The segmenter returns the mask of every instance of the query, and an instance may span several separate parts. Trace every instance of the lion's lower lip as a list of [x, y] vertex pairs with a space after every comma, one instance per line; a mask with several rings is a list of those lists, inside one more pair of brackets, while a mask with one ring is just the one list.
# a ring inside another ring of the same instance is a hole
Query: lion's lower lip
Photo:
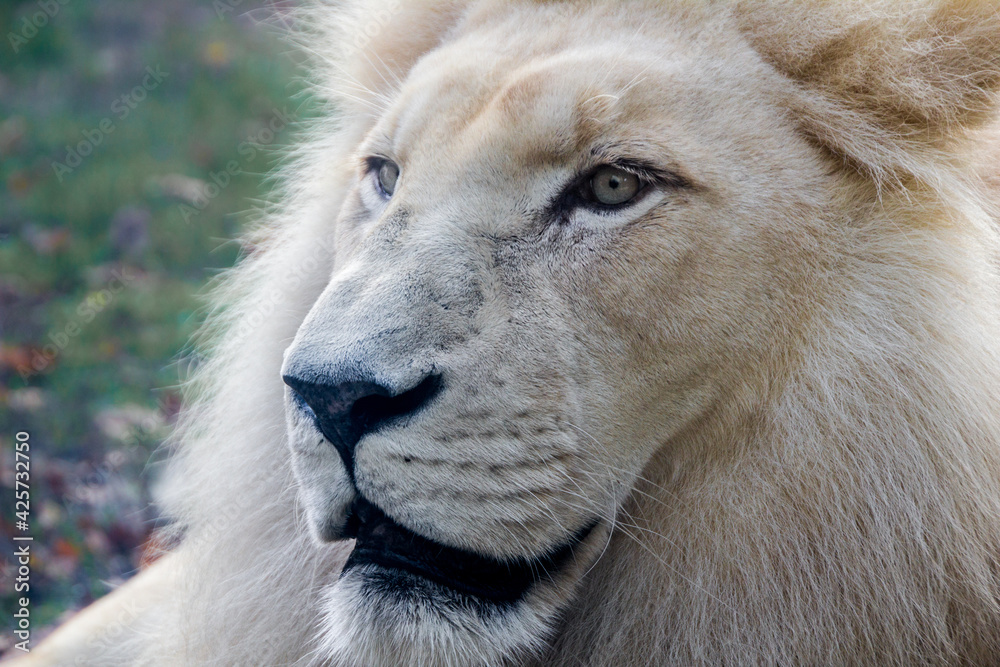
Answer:
[[443, 545], [423, 537], [397, 524], [374, 505], [362, 499], [354, 502], [349, 526], [356, 539], [355, 547], [343, 569], [342, 575], [355, 568], [366, 565], [401, 571], [433, 582], [463, 594], [498, 604], [516, 602], [533, 585], [559, 571], [566, 560], [572, 556], [572, 550], [596, 527], [596, 522], [585, 527], [576, 533], [571, 540], [543, 556], [533, 559], [500, 560]]

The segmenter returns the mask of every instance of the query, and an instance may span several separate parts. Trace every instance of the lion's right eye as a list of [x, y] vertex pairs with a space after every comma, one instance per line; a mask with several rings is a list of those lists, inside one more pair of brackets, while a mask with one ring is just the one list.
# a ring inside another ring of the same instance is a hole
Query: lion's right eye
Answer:
[[376, 178], [379, 189], [385, 198], [390, 198], [394, 193], [400, 172], [398, 165], [388, 160], [382, 160], [378, 166], [376, 174]]
[[601, 167], [594, 172], [584, 187], [584, 194], [594, 201], [605, 206], [619, 206], [627, 203], [636, 197], [641, 190], [643, 185], [638, 176], [615, 166], [607, 165]]

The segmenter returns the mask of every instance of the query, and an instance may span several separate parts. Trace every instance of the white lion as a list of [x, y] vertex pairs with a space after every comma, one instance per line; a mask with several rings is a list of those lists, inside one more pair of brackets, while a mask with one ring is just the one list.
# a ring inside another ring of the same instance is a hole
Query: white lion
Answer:
[[372, 0], [314, 7], [306, 35], [319, 63], [317, 91], [332, 107], [289, 172], [284, 203], [262, 231], [262, 250], [244, 261], [219, 292], [216, 347], [200, 374], [163, 500], [184, 536], [175, 551], [56, 633], [27, 664], [396, 665], [822, 665], [997, 664], [1000, 660], [1000, 241], [998, 233], [1000, 6], [994, 1], [437, 1]]

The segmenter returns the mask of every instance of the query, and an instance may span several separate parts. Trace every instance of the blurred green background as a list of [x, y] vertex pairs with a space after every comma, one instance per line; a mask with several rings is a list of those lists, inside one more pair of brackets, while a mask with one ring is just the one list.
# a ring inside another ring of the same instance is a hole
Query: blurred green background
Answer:
[[[205, 281], [239, 258], [238, 237], [255, 202], [266, 196], [267, 178], [298, 122], [310, 114], [292, 48], [282, 41], [280, 24], [288, 18], [289, 4], [240, 0], [148, 2], [121, 0], [37, 0], [0, 3], [0, 414], [0, 441], [3, 447], [2, 490], [3, 588], [0, 593], [6, 630], [0, 638], [0, 650], [10, 650], [14, 593], [13, 534], [33, 534], [31, 601], [33, 641], [64, 616], [92, 601], [135, 572], [148, 548], [158, 517], [150, 502], [151, 459], [180, 407], [179, 385], [193, 354], [185, 346], [201, 322]], [[14, 515], [14, 433], [30, 432], [32, 493], [29, 532], [18, 531]]]

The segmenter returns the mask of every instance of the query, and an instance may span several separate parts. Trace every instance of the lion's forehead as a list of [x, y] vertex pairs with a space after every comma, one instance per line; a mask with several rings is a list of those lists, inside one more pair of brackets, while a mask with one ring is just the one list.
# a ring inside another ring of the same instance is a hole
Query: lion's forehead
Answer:
[[682, 70], [681, 62], [624, 54], [607, 44], [574, 48], [540, 57], [521, 59], [511, 56], [470, 55], [458, 44], [444, 48], [409, 78], [387, 119], [394, 146], [403, 156], [446, 155], [450, 161], [469, 159], [504, 161], [519, 167], [571, 162], [601, 137], [626, 136], [643, 128], [644, 123], [653, 113], [669, 115], [671, 110], [655, 103], [653, 90]]
[[[725, 59], [708, 60], [685, 52], [682, 43], [653, 51], [632, 52], [611, 41], [567, 45], [561, 50], [539, 54], [492, 53], [488, 40], [472, 50], [461, 40], [435, 50], [413, 70], [379, 124], [377, 132], [389, 138], [387, 150], [414, 176], [434, 179], [427, 193], [446, 183], [449, 189], [479, 185], [477, 197], [500, 181], [529, 196], [550, 190], [551, 185], [537, 180], [540, 174], [577, 170], [597, 148], [610, 146], [625, 159], [642, 159], [694, 178], [696, 168], [711, 174], [724, 174], [743, 153], [752, 152], [755, 163], [770, 154], [779, 163], [790, 129], [775, 110], [777, 96], [740, 92], [755, 87], [748, 79], [771, 77], [764, 67], [727, 67]], [[717, 94], [719, 87], [727, 88], [727, 99], [721, 103]], [[744, 142], [733, 136], [749, 134]]]

